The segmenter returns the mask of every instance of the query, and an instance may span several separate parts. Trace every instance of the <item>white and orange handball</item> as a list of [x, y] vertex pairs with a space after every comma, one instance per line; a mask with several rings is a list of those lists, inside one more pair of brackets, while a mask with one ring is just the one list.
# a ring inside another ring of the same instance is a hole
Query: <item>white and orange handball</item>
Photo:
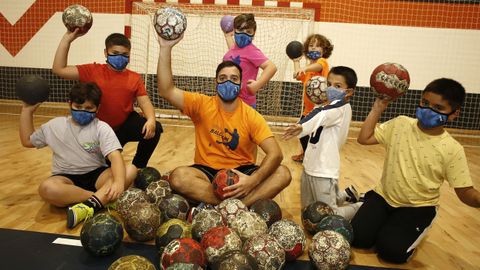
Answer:
[[328, 87], [326, 78], [322, 76], [314, 76], [307, 81], [306, 90], [306, 94], [309, 99], [314, 103], [317, 104], [321, 104], [326, 102], [327, 100], [326, 88]]
[[370, 83], [371, 87], [375, 92], [380, 97], [394, 100], [401, 96], [405, 94], [409, 87], [410, 83], [410, 77], [407, 69], [400, 64], [396, 63], [383, 63], [375, 68], [370, 77]]
[[164, 39], [169, 40], [174, 40], [179, 38], [183, 33], [186, 29], [187, 25], [187, 19], [180, 9], [173, 7], [165, 7], [157, 10], [154, 16], [153, 24], [156, 31], [159, 36]]
[[68, 31], [73, 32], [78, 27], [80, 33], [86, 33], [91, 27], [93, 23], [93, 18], [91, 12], [87, 8], [83, 6], [78, 4], [73, 4], [75, 5], [68, 6], [64, 11], [62, 15], [62, 20]]
[[340, 233], [329, 230], [321, 231], [314, 235], [311, 241], [308, 252], [310, 260], [315, 266], [316, 269], [323, 270], [339, 270], [346, 269], [349, 265], [351, 252], [349, 243]]

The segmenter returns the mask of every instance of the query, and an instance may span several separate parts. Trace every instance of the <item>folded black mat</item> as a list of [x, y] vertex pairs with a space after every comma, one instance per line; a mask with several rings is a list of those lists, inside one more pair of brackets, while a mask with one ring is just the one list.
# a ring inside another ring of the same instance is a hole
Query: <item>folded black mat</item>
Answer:
[[[90, 255], [80, 246], [76, 246], [51, 243], [58, 238], [78, 240], [79, 237], [63, 235], [7, 229], [0, 228], [0, 268], [8, 270], [29, 270], [33, 269], [40, 270], [106, 270], [117, 259], [126, 255], [139, 255], [147, 258], [159, 269], [158, 263], [159, 259], [154, 245], [138, 243], [130, 243], [124, 242], [112, 255], [104, 257], [94, 257]], [[283, 270], [315, 270], [309, 261], [299, 260], [286, 264]], [[370, 270], [387, 269], [387, 268], [351, 265], [348, 270]]]

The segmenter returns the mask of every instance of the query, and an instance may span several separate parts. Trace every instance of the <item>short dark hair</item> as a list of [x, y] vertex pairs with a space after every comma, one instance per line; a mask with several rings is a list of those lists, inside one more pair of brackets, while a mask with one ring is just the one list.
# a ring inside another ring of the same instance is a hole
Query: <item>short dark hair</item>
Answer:
[[309, 36], [308, 36], [305, 42], [304, 43], [304, 51], [305, 55], [308, 51], [309, 45], [312, 41], [313, 40], [315, 40], [319, 46], [323, 49], [323, 52], [322, 57], [324, 58], [328, 58], [331, 54], [333, 50], [334, 47], [330, 40], [324, 36], [319, 34], [313, 34]]
[[424, 90], [423, 93], [427, 92], [431, 92], [439, 95], [448, 102], [454, 111], [458, 109], [463, 105], [465, 98], [466, 92], [464, 87], [458, 82], [452, 79], [445, 78], [441, 78], [433, 81], [428, 84]]
[[97, 107], [100, 105], [101, 96], [102, 94], [100, 89], [97, 85], [96, 83], [92, 82], [84, 83], [86, 82], [79, 82], [72, 86], [72, 87], [70, 91], [70, 102], [79, 104], [83, 104], [84, 102], [89, 101], [93, 102]]
[[256, 31], [256, 22], [254, 16], [254, 14], [240, 14], [234, 18], [234, 28], [240, 30], [252, 28]]
[[349, 88], [355, 89], [356, 85], [357, 85], [358, 79], [355, 71], [351, 68], [344, 66], [337, 66], [332, 68], [331, 69], [329, 73], [330, 74], [334, 74], [339, 75], [345, 78], [346, 83]]
[[242, 68], [236, 63], [232, 61], [223, 61], [218, 65], [216, 70], [216, 74], [215, 78], [217, 79], [219, 74], [222, 69], [226, 67], [230, 67], [234, 66], [235, 67], [239, 70], [240, 74], [240, 82], [242, 78]]
[[131, 47], [131, 44], [129, 39], [124, 35], [120, 33], [113, 33], [108, 36], [105, 41], [105, 45], [106, 49], [116, 45], [125, 47], [129, 49], [130, 51]]

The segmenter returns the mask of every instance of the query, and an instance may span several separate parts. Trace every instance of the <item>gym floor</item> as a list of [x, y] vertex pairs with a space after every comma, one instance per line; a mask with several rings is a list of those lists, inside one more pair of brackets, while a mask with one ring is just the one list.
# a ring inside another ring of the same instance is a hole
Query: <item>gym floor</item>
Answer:
[[[66, 210], [54, 207], [44, 202], [37, 193], [38, 184], [50, 175], [51, 165], [51, 151], [47, 148], [38, 150], [22, 148], [18, 136], [19, 108], [0, 111], [0, 142], [2, 146], [0, 184], [0, 228], [78, 236], [80, 233], [81, 225], [70, 231], [66, 227]], [[439, 212], [428, 235], [420, 245], [411, 261], [403, 265], [395, 265], [379, 260], [373, 251], [353, 249], [351, 264], [384, 267], [415, 269], [480, 269], [480, 253], [478, 227], [480, 220], [479, 209], [470, 208], [459, 201], [454, 192], [448, 185], [444, 184], [441, 189], [441, 195]], [[380, 146], [364, 146], [357, 144], [355, 136], [358, 129], [352, 128], [349, 138], [341, 153], [341, 168], [340, 187], [355, 185], [360, 192], [365, 192], [371, 189], [380, 178], [384, 159], [384, 149]], [[193, 128], [190, 121], [161, 119], [164, 129], [160, 142], [148, 165], [164, 173], [180, 165], [188, 165], [193, 161], [194, 141]], [[284, 154], [283, 164], [290, 168], [293, 178], [292, 183], [274, 199], [281, 205], [284, 218], [291, 219], [300, 224], [300, 195], [299, 182], [302, 166], [289, 158], [300, 151], [299, 140], [282, 141], [280, 136], [283, 132], [282, 128], [273, 128]], [[480, 142], [478, 134], [474, 136], [464, 134], [456, 138], [464, 145], [468, 160], [475, 187], [480, 188]], [[136, 148], [136, 143], [128, 143], [124, 150], [124, 159], [130, 161]], [[35, 127], [49, 120], [50, 117], [35, 116]], [[299, 259], [308, 260], [308, 256], [305, 254]], [[259, 161], [263, 156], [259, 150]], [[125, 241], [131, 241], [127, 235]], [[51, 260], [56, 259], [53, 253]], [[1, 245], [1, 249], [9, 247]]]

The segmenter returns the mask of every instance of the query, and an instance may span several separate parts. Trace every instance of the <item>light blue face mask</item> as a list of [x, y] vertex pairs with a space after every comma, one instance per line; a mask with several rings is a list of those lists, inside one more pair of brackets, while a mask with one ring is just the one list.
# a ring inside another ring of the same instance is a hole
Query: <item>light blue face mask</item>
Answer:
[[93, 121], [96, 116], [96, 112], [91, 112], [83, 110], [79, 110], [71, 109], [71, 114], [74, 121], [83, 126], [88, 124], [92, 121]]
[[416, 116], [420, 124], [423, 128], [433, 128], [445, 125], [446, 124], [448, 120], [448, 116], [454, 113], [446, 114], [438, 112], [429, 107], [426, 107], [418, 106], [416, 110]]
[[252, 43], [253, 37], [253, 35], [250, 35], [246, 33], [239, 33], [235, 32], [234, 35], [235, 42], [236, 44], [239, 48], [243, 48]]
[[228, 80], [227, 81], [220, 83], [217, 84], [217, 92], [221, 99], [228, 102], [233, 100], [239, 95], [240, 91], [240, 84], [233, 83], [232, 81]]
[[333, 86], [330, 86], [326, 88], [326, 90], [328, 101], [333, 102], [331, 101], [338, 100], [342, 100], [344, 99], [346, 95], [346, 91], [342, 89], [337, 88]]
[[309, 59], [316, 60], [320, 58], [322, 56], [320, 52], [318, 51], [310, 51], [306, 53], [306, 55]]
[[111, 65], [115, 70], [120, 71], [124, 70], [128, 64], [129, 62], [129, 57], [125, 55], [119, 54], [115, 55], [107, 55], [107, 63]]

